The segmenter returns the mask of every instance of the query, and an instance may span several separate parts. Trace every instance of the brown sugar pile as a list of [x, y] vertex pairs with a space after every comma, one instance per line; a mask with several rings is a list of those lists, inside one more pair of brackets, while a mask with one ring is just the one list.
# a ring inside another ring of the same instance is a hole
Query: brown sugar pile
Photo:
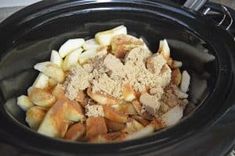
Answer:
[[[156, 61], [162, 59], [156, 54], [152, 55], [150, 51], [146, 48], [142, 47], [138, 47], [133, 49], [127, 54], [123, 60], [120, 59], [109, 53], [98, 58], [96, 57], [82, 67], [83, 66], [78, 65], [72, 69], [64, 84], [66, 96], [73, 100], [75, 99], [79, 90], [84, 90], [89, 87], [92, 87], [92, 92], [97, 93], [101, 93], [105, 95], [109, 95], [113, 97], [118, 99], [122, 99], [123, 93], [122, 95], [123, 86], [126, 84], [130, 84], [134, 88], [135, 92], [144, 92], [150, 88], [163, 88], [170, 83], [171, 77], [171, 70], [164, 61]], [[149, 66], [146, 66], [147, 60], [153, 59], [153, 64], [150, 60]], [[91, 71], [85, 69], [89, 66]], [[156, 65], [154, 61], [158, 63]]]

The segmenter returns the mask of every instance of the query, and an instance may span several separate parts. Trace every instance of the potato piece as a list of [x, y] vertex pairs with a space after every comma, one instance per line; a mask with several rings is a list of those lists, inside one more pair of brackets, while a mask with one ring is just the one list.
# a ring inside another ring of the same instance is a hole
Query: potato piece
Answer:
[[167, 126], [165, 124], [161, 119], [155, 118], [154, 117], [150, 124], [154, 127], [154, 130], [158, 130]]
[[176, 106], [168, 111], [168, 112], [162, 115], [161, 117], [166, 126], [170, 126], [174, 125], [180, 121], [180, 120], [183, 116], [183, 108], [180, 106], [178, 105]]
[[88, 100], [85, 93], [83, 92], [85, 91], [79, 91], [75, 100], [78, 102], [79, 102], [79, 105], [80, 103], [82, 107], [85, 107], [87, 105], [88, 101]]
[[60, 83], [64, 81], [65, 77], [65, 74], [63, 70], [57, 65], [50, 62], [41, 62], [43, 63], [39, 63], [34, 66], [34, 70], [35, 69], [41, 72], [47, 76], [55, 80]]
[[59, 66], [60, 67], [62, 67], [63, 60], [57, 51], [53, 50], [52, 50], [51, 54], [50, 61], [51, 62]]
[[32, 86], [36, 88], [46, 89], [48, 87], [49, 83], [49, 81], [48, 83], [49, 79], [48, 76], [44, 75], [46, 74], [40, 73], [39, 74], [34, 82]]
[[51, 93], [45, 90], [37, 88], [33, 88], [29, 95], [30, 100], [36, 105], [44, 107], [49, 107], [51, 106], [55, 103], [56, 99]]
[[76, 122], [80, 121], [84, 121], [85, 119], [84, 113], [82, 108], [77, 102], [68, 100], [67, 102], [69, 107], [67, 109], [64, 114], [65, 119], [66, 119], [70, 121]]
[[69, 127], [69, 128], [64, 137], [64, 139], [69, 140], [75, 141], [80, 139], [81, 138], [82, 138], [85, 133], [85, 127], [84, 125], [80, 123], [77, 123], [73, 125]]
[[138, 131], [133, 133], [133, 134], [128, 135], [125, 140], [132, 140], [144, 137], [149, 135], [153, 133], [154, 131], [154, 127], [152, 125], [148, 125], [150, 126], [147, 126], [143, 128]]
[[173, 69], [180, 68], [181, 68], [183, 64], [181, 61], [179, 61], [173, 60], [171, 68], [172, 67]]
[[148, 58], [146, 62], [147, 69], [151, 71], [153, 73], [157, 75], [159, 75], [159, 72], [160, 74], [162, 68], [167, 62], [164, 57], [160, 54], [156, 53], [158, 54], [155, 54]]
[[178, 67], [176, 70], [175, 68], [172, 72], [172, 74], [171, 78], [172, 84], [175, 84], [176, 86], [180, 86], [179, 85], [181, 82], [181, 73]]
[[49, 78], [48, 83], [49, 89], [50, 89], [56, 86], [58, 83], [56, 80]]
[[25, 119], [30, 128], [37, 130], [45, 116], [47, 111], [46, 109], [38, 106], [33, 106], [35, 107], [32, 107], [29, 109], [28, 110], [26, 113], [26, 119]]
[[144, 42], [141, 40], [133, 36], [124, 34], [120, 34], [122, 35], [117, 35], [113, 37], [111, 41], [111, 45], [112, 51], [111, 51], [116, 57], [120, 58], [124, 58], [127, 52], [128, 52], [135, 48], [140, 46], [144, 47]]
[[190, 80], [190, 75], [189, 74], [185, 69], [182, 73], [181, 85], [180, 86], [181, 91], [185, 92], [185, 93], [189, 90]]
[[127, 122], [128, 116], [120, 113], [116, 111], [112, 108], [108, 106], [104, 105], [103, 107], [104, 111], [104, 116], [108, 119], [112, 121], [119, 122], [119, 123], [123, 123]]
[[133, 103], [123, 103], [119, 104], [116, 104], [111, 106], [113, 109], [119, 112], [124, 114], [131, 115], [137, 114], [137, 113], [133, 105], [131, 104]]
[[107, 125], [109, 131], [112, 132], [119, 131], [125, 128], [125, 124], [123, 123], [115, 122], [108, 119], [104, 120], [106, 121], [106, 125]]
[[62, 85], [61, 84], [57, 84], [54, 88], [52, 92], [52, 95], [56, 97], [58, 99], [62, 98], [66, 98], [65, 95], [65, 93]]
[[116, 27], [112, 29], [96, 33], [95, 38], [98, 43], [103, 46], [107, 46], [111, 44], [110, 43], [113, 37], [117, 35], [123, 34], [127, 34], [127, 28], [125, 26], [121, 25], [121, 26]]
[[124, 140], [124, 139], [126, 136], [127, 135], [121, 132], [113, 132], [111, 133], [99, 135], [90, 139], [89, 138], [89, 142], [94, 143], [104, 143], [115, 142]]
[[144, 126], [140, 124], [140, 123], [133, 119], [132, 119], [126, 123], [126, 127], [123, 131], [129, 134], [131, 134], [138, 131], [143, 128], [144, 128]]
[[102, 117], [91, 117], [87, 119], [86, 122], [86, 127], [87, 131], [86, 132], [86, 136], [87, 138], [91, 138], [97, 136], [101, 134], [106, 134], [108, 132], [107, 127], [105, 121], [106, 120]]
[[76, 66], [78, 63], [79, 56], [80, 56], [83, 50], [84, 49], [80, 48], [72, 52], [66, 56], [62, 65], [64, 71], [67, 71], [71, 69], [71, 67]]
[[159, 52], [167, 61], [170, 57], [170, 49], [166, 39], [162, 40], [161, 40], [159, 44], [158, 54]]
[[144, 126], [147, 126], [149, 123], [149, 121], [145, 119], [141, 116], [137, 116], [137, 115], [131, 117], [140, 123]]
[[72, 121], [74, 122], [83, 121], [84, 119], [84, 115], [81, 111], [80, 108], [77, 103], [74, 103], [68, 100], [64, 99], [58, 99], [56, 103], [50, 108], [40, 126], [38, 130], [38, 133], [48, 136], [53, 137], [60, 137], [60, 138], [64, 137], [65, 134], [69, 126]]
[[95, 57], [97, 52], [96, 49], [89, 49], [85, 51], [80, 55], [79, 54], [78, 60], [80, 64], [84, 64], [90, 59]]
[[100, 47], [100, 46], [93, 37], [92, 39], [86, 40], [83, 46], [83, 49], [87, 50], [92, 49], [96, 49]]
[[119, 103], [119, 100], [116, 99], [110, 96], [105, 95], [98, 93], [92, 93], [91, 88], [88, 88], [87, 91], [88, 96], [98, 103], [104, 105], [111, 105]]
[[82, 46], [85, 42], [86, 41], [82, 38], [78, 38], [74, 39], [70, 39], [68, 40], [60, 47], [59, 52], [59, 53], [61, 57], [62, 58], [66, 57], [66, 56], [77, 49], [81, 48]]
[[135, 92], [133, 88], [130, 84], [126, 84], [123, 86], [123, 90], [122, 93], [123, 91], [123, 96], [125, 101], [133, 101], [136, 97]]
[[171, 75], [172, 77], [171, 72], [172, 72], [170, 68], [167, 64], [165, 64], [162, 69], [159, 75], [161, 83], [161, 87], [163, 87], [163, 88], [167, 86], [171, 81]]
[[17, 104], [22, 110], [26, 111], [35, 105], [30, 101], [30, 100], [28, 96], [22, 95], [18, 97], [17, 100]]
[[140, 102], [138, 100], [134, 100], [132, 103], [134, 108], [135, 108], [136, 112], [140, 115], [142, 115], [141, 110], [142, 110], [142, 106]]

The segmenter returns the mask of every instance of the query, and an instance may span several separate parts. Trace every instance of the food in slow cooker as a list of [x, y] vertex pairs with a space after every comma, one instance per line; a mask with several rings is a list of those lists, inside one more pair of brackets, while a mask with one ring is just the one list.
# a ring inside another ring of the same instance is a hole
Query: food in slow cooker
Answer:
[[180, 70], [182, 62], [174, 60], [170, 55], [170, 49], [166, 40], [161, 40], [159, 46], [157, 53], [152, 53], [142, 39], [127, 34], [127, 28], [124, 26], [119, 26], [110, 30], [97, 33], [94, 39], [85, 40], [81, 38], [70, 39], [63, 44], [58, 51], [52, 50], [50, 61], [35, 64], [34, 68], [40, 72], [34, 83], [28, 90], [28, 95], [23, 95], [17, 98], [17, 103], [26, 113], [26, 121], [30, 127], [39, 133], [51, 137], [62, 138], [68, 140], [85, 141], [95, 143], [101, 143], [130, 140], [146, 136], [152, 134], [153, 132], [178, 123], [183, 116], [184, 109], [188, 102], [188, 93], [190, 82], [190, 76], [188, 72]]

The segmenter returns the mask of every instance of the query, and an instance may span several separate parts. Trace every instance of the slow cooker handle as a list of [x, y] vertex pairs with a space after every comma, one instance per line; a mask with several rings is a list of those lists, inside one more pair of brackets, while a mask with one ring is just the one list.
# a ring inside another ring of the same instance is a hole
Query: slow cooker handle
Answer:
[[186, 0], [185, 4], [184, 2], [184, 7], [188, 8], [192, 10], [197, 11], [204, 6], [204, 4], [209, 0]]
[[[205, 3], [209, 1], [207, 0], [187, 0], [184, 4], [183, 6], [191, 10], [198, 11], [204, 16], [209, 16], [214, 14], [218, 14], [218, 13], [223, 15], [221, 19], [217, 24], [217, 26], [221, 27], [226, 30], [229, 31], [231, 27], [232, 26], [234, 21], [233, 17], [230, 12], [228, 8], [225, 6], [221, 4], [217, 4], [215, 3], [208, 5]], [[229, 22], [230, 23], [225, 22], [228, 18]]]

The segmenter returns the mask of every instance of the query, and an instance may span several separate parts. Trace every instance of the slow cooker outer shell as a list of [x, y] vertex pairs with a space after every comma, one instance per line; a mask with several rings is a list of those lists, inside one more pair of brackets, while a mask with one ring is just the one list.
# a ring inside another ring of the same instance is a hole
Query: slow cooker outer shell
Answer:
[[[15, 41], [19, 40], [21, 36], [42, 25], [52, 16], [63, 18], [66, 12], [80, 14], [84, 14], [92, 12], [98, 12], [102, 10], [107, 12], [111, 10], [120, 11], [126, 10], [132, 13], [143, 13], [151, 15], [157, 15], [169, 19], [187, 29], [200, 37], [210, 45], [215, 50], [219, 68], [217, 69], [218, 75], [218, 80], [216, 87], [213, 91], [211, 96], [206, 99], [205, 103], [198, 108], [194, 113], [185, 120], [173, 127], [162, 131], [161, 132], [142, 139], [120, 143], [106, 144], [94, 144], [67, 142], [42, 136], [25, 127], [18, 122], [13, 120], [1, 107], [0, 122], [2, 125], [0, 129], [6, 141], [21, 147], [44, 153], [56, 155], [61, 155], [65, 154], [70, 155], [84, 154], [109, 155], [135, 155], [155, 153], [173, 144], [181, 141], [193, 134], [198, 133], [200, 129], [208, 127], [212, 123], [226, 111], [234, 101], [232, 97], [234, 82], [233, 83], [234, 73], [234, 57], [233, 52], [235, 49], [232, 37], [226, 32], [212, 25], [209, 21], [197, 14], [175, 6], [166, 5], [159, 1], [151, 2], [153, 1], [121, 1], [115, 0], [115, 1], [104, 3], [96, 3], [93, 1], [47, 1], [38, 3], [23, 10], [15, 14], [3, 22], [0, 26], [0, 35], [2, 36], [0, 40], [0, 46], [3, 51], [1, 57]], [[5, 103], [1, 95], [1, 103]], [[213, 106], [213, 103], [219, 103]]]

